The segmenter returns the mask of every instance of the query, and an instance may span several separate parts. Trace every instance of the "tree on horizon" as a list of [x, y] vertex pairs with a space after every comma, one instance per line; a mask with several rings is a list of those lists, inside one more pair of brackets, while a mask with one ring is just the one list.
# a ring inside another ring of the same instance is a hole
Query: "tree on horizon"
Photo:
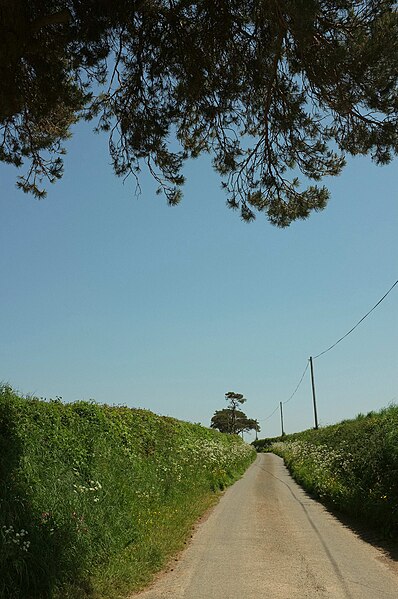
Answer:
[[210, 426], [224, 433], [235, 434], [252, 430], [259, 432], [260, 428], [258, 421], [247, 417], [245, 413], [238, 409], [241, 405], [248, 400], [241, 394], [230, 391], [225, 394], [225, 400], [229, 402], [227, 407], [221, 410], [217, 410], [212, 417]]

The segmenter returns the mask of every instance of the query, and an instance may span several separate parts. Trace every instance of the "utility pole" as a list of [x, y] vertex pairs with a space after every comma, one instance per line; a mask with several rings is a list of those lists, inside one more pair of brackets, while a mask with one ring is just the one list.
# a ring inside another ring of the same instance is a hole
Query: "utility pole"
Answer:
[[309, 359], [310, 363], [311, 373], [312, 391], [313, 399], [314, 419], [315, 423], [315, 429], [318, 429], [318, 422], [317, 411], [316, 400], [315, 387], [314, 376], [313, 363], [313, 359], [311, 356]]
[[280, 402], [280, 408], [281, 422], [282, 438], [285, 434], [284, 430], [283, 417], [283, 411], [282, 402]]

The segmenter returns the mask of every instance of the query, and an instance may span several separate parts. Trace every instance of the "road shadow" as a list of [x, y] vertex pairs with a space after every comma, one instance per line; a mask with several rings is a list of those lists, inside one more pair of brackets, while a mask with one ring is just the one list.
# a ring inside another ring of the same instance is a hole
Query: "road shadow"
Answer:
[[384, 553], [390, 559], [398, 562], [398, 543], [395, 539], [387, 538], [377, 527], [369, 525], [370, 524], [359, 517], [356, 517], [343, 513], [332, 506], [323, 501], [318, 497], [312, 495], [306, 491], [308, 496], [322, 504], [328, 512], [344, 526], [349, 529], [362, 540]]
[[[284, 467], [291, 478], [299, 487], [306, 497], [321, 504], [328, 513], [362, 540], [382, 552], [385, 556], [398, 564], [398, 541], [393, 538], [389, 538], [381, 529], [365, 520], [365, 517], [355, 516], [348, 514], [337, 509], [334, 505], [303, 487], [299, 481], [294, 477], [285, 464]], [[277, 455], [282, 462], [284, 460]], [[285, 485], [284, 481], [278, 479]], [[295, 498], [301, 503], [297, 497]]]

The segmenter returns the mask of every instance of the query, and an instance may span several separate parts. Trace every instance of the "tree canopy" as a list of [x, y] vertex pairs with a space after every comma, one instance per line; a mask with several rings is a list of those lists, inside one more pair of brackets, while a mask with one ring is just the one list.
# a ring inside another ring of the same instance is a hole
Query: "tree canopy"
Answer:
[[52, 182], [62, 176], [64, 145], [72, 125], [81, 119], [94, 120], [97, 131], [108, 131], [110, 153], [116, 175], [123, 177], [131, 175], [139, 181], [139, 170], [146, 165], [170, 204], [177, 204], [182, 196], [184, 161], [209, 152], [226, 193], [228, 207], [239, 210], [242, 218], [249, 222], [258, 213], [265, 213], [271, 223], [282, 227], [325, 207], [330, 193], [319, 181], [326, 176], [339, 174], [345, 163], [344, 155], [369, 154], [379, 165], [389, 162], [398, 149], [398, 16], [394, 0], [87, 0], [0, 0], [0, 160], [26, 169], [17, 182], [21, 189], [42, 198], [46, 179]]
[[214, 414], [211, 420], [211, 427], [218, 430], [223, 433], [238, 434], [242, 432], [248, 432], [252, 430], [259, 432], [260, 428], [259, 424], [257, 420], [248, 418], [245, 413], [237, 409], [233, 417], [231, 408], [226, 408], [221, 410], [217, 410]]
[[232, 434], [235, 434], [252, 430], [259, 432], [260, 428], [258, 421], [253, 419], [249, 419], [246, 414], [237, 408], [248, 400], [242, 394], [230, 391], [230, 392], [225, 393], [225, 400], [229, 402], [227, 408], [215, 412], [211, 420], [211, 427], [217, 429], [221, 432]]

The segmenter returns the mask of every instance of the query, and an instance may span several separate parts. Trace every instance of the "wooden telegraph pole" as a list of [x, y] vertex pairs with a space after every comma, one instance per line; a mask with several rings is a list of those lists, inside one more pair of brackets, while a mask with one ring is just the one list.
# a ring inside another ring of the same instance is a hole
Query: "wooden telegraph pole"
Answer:
[[315, 423], [315, 429], [318, 429], [318, 420], [317, 413], [316, 398], [315, 389], [314, 376], [313, 363], [313, 359], [311, 356], [309, 359], [310, 363], [311, 373], [312, 391], [313, 399], [314, 419]]
[[280, 408], [281, 422], [282, 438], [285, 434], [284, 430], [283, 417], [283, 411], [282, 402], [280, 402]]

